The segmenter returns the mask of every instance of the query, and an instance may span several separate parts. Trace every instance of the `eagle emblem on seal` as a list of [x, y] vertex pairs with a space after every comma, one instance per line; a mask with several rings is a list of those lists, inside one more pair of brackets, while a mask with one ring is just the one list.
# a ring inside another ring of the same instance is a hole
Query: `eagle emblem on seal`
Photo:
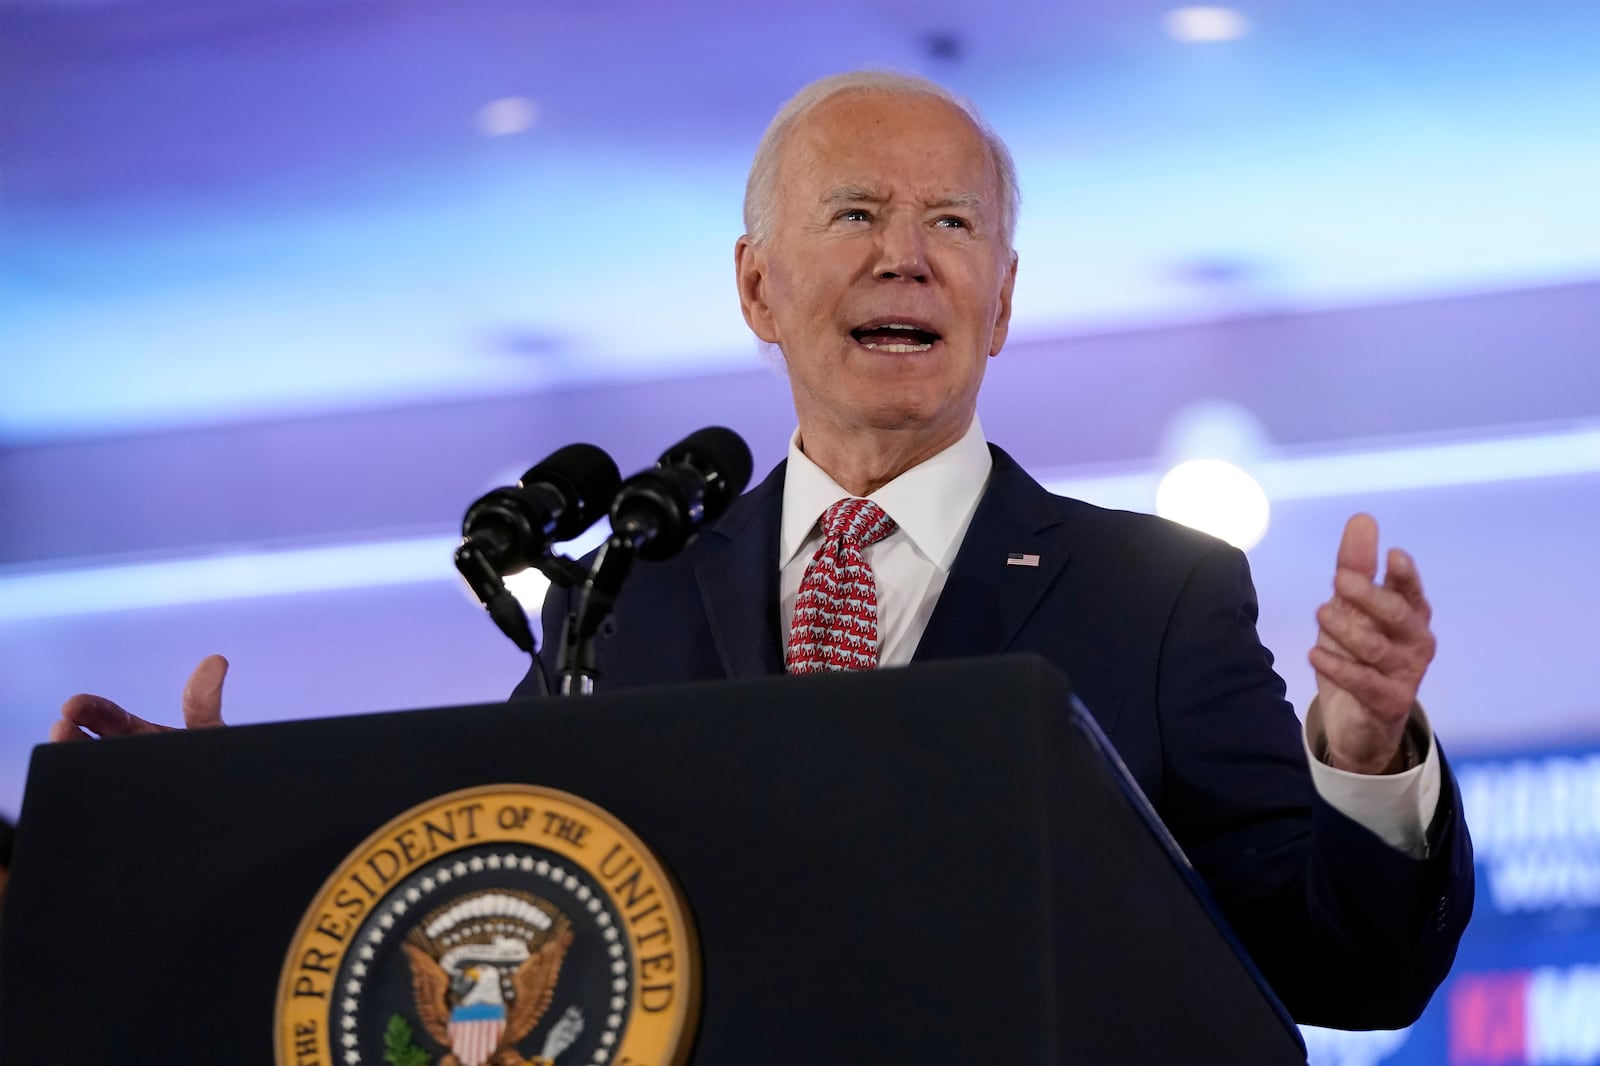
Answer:
[[451, 1049], [436, 1066], [552, 1066], [559, 1055], [576, 1040], [583, 1028], [582, 1013], [570, 1006], [547, 1034], [541, 1055], [525, 1060], [516, 1048], [539, 1024], [551, 1007], [564, 960], [575, 936], [570, 919], [551, 903], [529, 893], [506, 889], [487, 889], [456, 898], [426, 915], [408, 934], [403, 945], [410, 967], [416, 1013], [424, 1029], [439, 1045]]

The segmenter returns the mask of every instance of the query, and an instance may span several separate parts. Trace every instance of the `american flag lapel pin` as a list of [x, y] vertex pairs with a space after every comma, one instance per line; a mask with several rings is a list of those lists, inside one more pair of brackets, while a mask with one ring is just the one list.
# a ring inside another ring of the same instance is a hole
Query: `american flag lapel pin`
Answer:
[[1009, 553], [1006, 560], [1006, 565], [1011, 566], [1038, 567], [1040, 563], [1040, 556], [1036, 554], [1014, 553]]

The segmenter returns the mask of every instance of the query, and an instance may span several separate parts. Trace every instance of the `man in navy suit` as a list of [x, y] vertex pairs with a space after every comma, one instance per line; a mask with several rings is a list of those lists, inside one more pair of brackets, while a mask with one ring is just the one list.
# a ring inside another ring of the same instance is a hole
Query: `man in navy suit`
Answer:
[[[870, 498], [893, 522], [893, 531], [863, 551], [876, 584], [878, 665], [999, 652], [1037, 652], [1063, 667], [1208, 885], [1263, 972], [1298, 1021], [1358, 1028], [1403, 1026], [1417, 1015], [1447, 970], [1472, 906], [1471, 854], [1454, 784], [1415, 698], [1435, 645], [1416, 564], [1393, 549], [1380, 582], [1376, 523], [1358, 515], [1346, 527], [1312, 655], [1319, 691], [1302, 732], [1255, 631], [1256, 601], [1243, 555], [1220, 542], [1150, 517], [1109, 511], [1050, 495], [986, 439], [974, 413], [985, 364], [1005, 343], [1018, 260], [1011, 246], [1019, 196], [1007, 149], [975, 115], [934, 84], [895, 75], [854, 74], [814, 83], [779, 111], [756, 154], [735, 261], [742, 310], [754, 334], [783, 353], [799, 422], [787, 461], [674, 561], [639, 566], [616, 607], [617, 635], [603, 647], [604, 684], [615, 686], [778, 673], [807, 569], [824, 544], [818, 516], [842, 498]], [[53, 735], [60, 739], [158, 728], [95, 696], [70, 699]], [[219, 724], [222, 659], [203, 661], [184, 694], [188, 725]], [[546, 633], [556, 633], [566, 605], [559, 594], [546, 607]]]
[[[675, 561], [639, 567], [616, 608], [616, 635], [602, 646], [605, 686], [780, 673], [802, 575], [822, 540], [817, 516], [843, 496], [876, 500], [898, 528], [864, 552], [879, 589], [880, 665], [1006, 652], [1037, 652], [1064, 668], [1297, 1020], [1355, 1027], [1393, 1027], [1411, 1022], [1446, 972], [1472, 905], [1470, 849], [1454, 791], [1415, 698], [1434, 645], [1417, 569], [1406, 554], [1391, 551], [1383, 584], [1377, 584], [1377, 527], [1361, 515], [1347, 529], [1313, 657], [1320, 693], [1311, 715], [1313, 759], [1255, 630], [1256, 602], [1243, 555], [1222, 543], [1148, 516], [1111, 512], [1048, 494], [984, 436], [974, 414], [986, 361], [1004, 346], [1018, 261], [1010, 245], [1017, 203], [1011, 160], [997, 137], [934, 85], [893, 77], [848, 74], [806, 88], [774, 119], [753, 163], [735, 266], [743, 313], [755, 335], [783, 352], [799, 423], [787, 461]], [[567, 598], [556, 594], [545, 607], [545, 633], [559, 633]]]

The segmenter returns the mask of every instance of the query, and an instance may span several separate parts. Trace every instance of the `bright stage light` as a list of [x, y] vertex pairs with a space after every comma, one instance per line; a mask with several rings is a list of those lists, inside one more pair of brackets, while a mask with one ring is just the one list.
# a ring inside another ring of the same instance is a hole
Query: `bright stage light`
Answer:
[[1266, 493], [1251, 475], [1233, 464], [1218, 459], [1197, 459], [1178, 464], [1163, 477], [1156, 490], [1156, 514], [1221, 538], [1244, 551], [1254, 547], [1266, 533], [1269, 524], [1270, 506]]
[[480, 132], [487, 136], [506, 136], [525, 132], [535, 124], [538, 118], [538, 107], [530, 98], [513, 96], [497, 99], [483, 106], [477, 114], [477, 125]]
[[[535, 619], [541, 610], [552, 583], [542, 572], [530, 566], [523, 571], [503, 577], [504, 584], [531, 617]], [[602, 518], [587, 530], [571, 541], [552, 546], [552, 551], [572, 559], [580, 559], [603, 545], [610, 536], [611, 528], [609, 518]]]
[[1240, 12], [1232, 8], [1216, 6], [1189, 6], [1172, 10], [1163, 18], [1169, 36], [1184, 43], [1212, 43], [1236, 40], [1249, 33], [1249, 23]]
[[1268, 526], [1270, 506], [1266, 492], [1249, 470], [1254, 470], [1269, 451], [1267, 433], [1253, 414], [1239, 405], [1218, 400], [1192, 404], [1174, 415], [1163, 438], [1161, 452], [1169, 469], [1156, 486], [1155, 506], [1160, 515], [1212, 534], [1246, 551], [1260, 542]]
[[531, 567], [516, 574], [506, 576], [503, 581], [506, 588], [531, 615], [540, 611], [551, 584], [550, 580], [539, 570]]

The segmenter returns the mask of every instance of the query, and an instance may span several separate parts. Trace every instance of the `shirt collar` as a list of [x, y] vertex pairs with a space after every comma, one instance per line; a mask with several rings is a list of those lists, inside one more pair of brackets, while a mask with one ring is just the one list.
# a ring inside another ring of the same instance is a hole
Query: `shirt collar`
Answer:
[[[948, 448], [905, 472], [867, 496], [884, 509], [922, 555], [947, 572], [987, 480], [993, 463], [978, 417], [974, 417], [966, 433]], [[823, 512], [837, 501], [852, 496], [800, 450], [798, 428], [791, 437], [785, 477], [779, 551], [779, 567], [787, 566], [809, 541]]]

